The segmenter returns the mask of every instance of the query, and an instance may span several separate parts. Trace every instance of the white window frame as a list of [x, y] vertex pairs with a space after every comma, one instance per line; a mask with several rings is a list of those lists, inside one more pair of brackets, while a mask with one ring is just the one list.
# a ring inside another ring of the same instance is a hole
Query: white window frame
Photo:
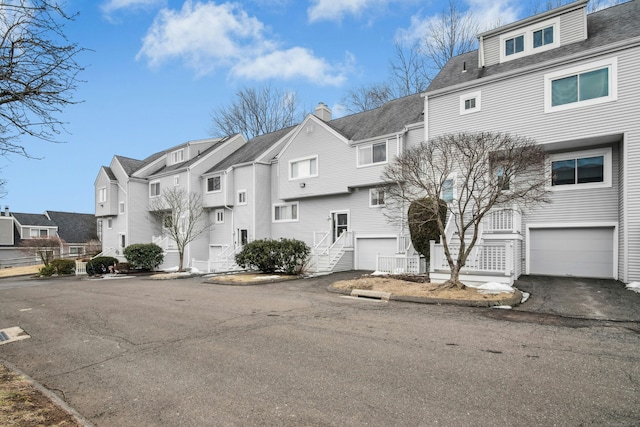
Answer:
[[107, 221], [107, 229], [112, 229], [113, 227], [113, 222], [112, 218], [108, 218]]
[[[384, 141], [380, 141], [368, 144], [365, 144], [357, 146], [357, 152], [356, 167], [359, 168], [376, 166], [383, 165], [388, 163], [389, 155], [389, 146], [388, 139]], [[380, 162], [373, 162], [373, 147], [376, 145], [380, 145], [385, 144], [385, 160]], [[361, 151], [367, 149], [371, 149], [371, 163], [361, 163], [361, 158], [362, 156]]]
[[[32, 239], [39, 238], [47, 238], [50, 236], [49, 229], [37, 228], [30, 228], [30, 233], [29, 237]], [[46, 233], [42, 234], [43, 230]]]
[[[578, 151], [574, 151], [555, 154], [550, 154], [547, 168], [549, 176], [547, 181], [550, 188], [554, 191], [567, 191], [598, 188], [606, 188], [612, 186], [612, 147], [606, 147], [604, 148]], [[603, 181], [591, 183], [579, 183], [560, 185], [552, 185], [552, 162], [559, 161], [593, 157], [604, 156], [603, 175]]]
[[220, 224], [224, 223], [224, 209], [216, 209], [214, 213], [215, 217], [215, 222], [216, 224]]
[[125, 214], [125, 203], [126, 202], [123, 201], [119, 202], [119, 214]]
[[[377, 208], [384, 207], [386, 203], [386, 198], [385, 200], [386, 195], [385, 191], [375, 188], [373, 188], [369, 190], [369, 207], [373, 208]], [[382, 193], [383, 202], [382, 203], [378, 203], [380, 193]], [[375, 199], [377, 203], [373, 204], [374, 197], [374, 192], [376, 195]]]
[[[451, 173], [453, 174], [449, 174], [443, 183], [440, 194], [440, 198], [448, 203], [451, 203], [456, 201], [458, 197], [457, 192], [457, 173]], [[449, 181], [447, 180], [452, 180], [453, 184], [452, 189], [452, 200], [448, 201], [447, 202], [444, 198], [443, 190], [444, 192], [444, 182]]]
[[[293, 159], [288, 161], [289, 179], [290, 181], [316, 177], [318, 176], [319, 166], [318, 155], [313, 155], [315, 156], [310, 156], [306, 157]], [[301, 163], [303, 162], [310, 161], [315, 159], [315, 173], [311, 173], [311, 169], [309, 166], [309, 175], [303, 175], [293, 176], [293, 165], [297, 163]]]
[[[587, 63], [566, 69], [550, 73], [544, 75], [544, 113], [550, 113], [600, 104], [615, 101], [617, 100], [617, 79], [617, 57], [614, 57], [606, 59]], [[552, 82], [556, 80], [592, 71], [598, 70], [604, 68], [608, 68], [608, 79], [609, 95], [602, 97], [560, 105], [556, 106], [552, 106]]]
[[99, 188], [98, 189], [98, 203], [105, 203], [107, 200], [107, 188], [105, 187], [101, 187]]
[[[206, 192], [209, 193], [217, 193], [222, 191], [222, 176], [220, 175], [215, 175], [217, 176], [208, 177], [205, 182], [206, 188]], [[219, 182], [219, 189], [215, 190], [209, 190], [209, 180], [214, 180], [217, 178]]]
[[171, 164], [175, 164], [180, 163], [184, 161], [184, 149], [179, 149], [181, 150], [176, 150], [171, 153]]
[[[149, 183], [149, 194], [150, 198], [153, 198], [158, 197], [162, 194], [160, 194], [161, 188], [160, 181], [153, 181]], [[154, 194], [153, 189], [156, 185], [157, 187], [157, 194]]]
[[[468, 93], [460, 96], [460, 115], [462, 115], [481, 111], [481, 91], [477, 91], [475, 92]], [[465, 109], [466, 102], [473, 99], [475, 100], [475, 105], [473, 108]]]
[[[300, 217], [299, 202], [292, 202], [290, 203], [280, 203], [272, 205], [272, 222], [277, 223], [294, 222], [298, 222]], [[277, 208], [288, 207], [292, 207], [296, 205], [296, 218], [286, 219], [276, 219], [275, 213]]]
[[[518, 29], [504, 34], [500, 36], [500, 62], [506, 62], [526, 56], [546, 51], [560, 46], [560, 18], [556, 17], [527, 27]], [[548, 28], [553, 26], [553, 42], [534, 48], [533, 45], [533, 36], [534, 32]], [[506, 41], [513, 38], [524, 35], [524, 50], [510, 55], [506, 55]]]
[[173, 182], [174, 186], [179, 186], [180, 184], [180, 175], [175, 175], [173, 178]]
[[247, 203], [247, 190], [245, 189], [241, 190], [240, 189], [237, 193], [237, 198], [236, 198], [238, 205], [246, 205]]

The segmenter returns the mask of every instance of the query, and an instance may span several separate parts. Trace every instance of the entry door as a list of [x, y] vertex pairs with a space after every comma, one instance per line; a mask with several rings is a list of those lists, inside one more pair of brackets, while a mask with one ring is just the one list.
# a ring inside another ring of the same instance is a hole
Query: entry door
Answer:
[[344, 232], [348, 231], [349, 217], [348, 212], [332, 212], [332, 242], [335, 242]]

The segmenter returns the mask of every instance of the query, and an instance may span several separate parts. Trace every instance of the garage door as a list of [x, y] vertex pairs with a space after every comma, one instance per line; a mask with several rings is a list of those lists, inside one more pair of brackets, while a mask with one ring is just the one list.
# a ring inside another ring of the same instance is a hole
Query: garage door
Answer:
[[530, 233], [530, 274], [603, 278], [613, 278], [614, 241], [613, 228], [553, 228], [535, 229], [531, 228]]
[[356, 268], [364, 270], [376, 270], [376, 254], [394, 256], [396, 252], [396, 238], [359, 238], [356, 240], [357, 244], [357, 261]]

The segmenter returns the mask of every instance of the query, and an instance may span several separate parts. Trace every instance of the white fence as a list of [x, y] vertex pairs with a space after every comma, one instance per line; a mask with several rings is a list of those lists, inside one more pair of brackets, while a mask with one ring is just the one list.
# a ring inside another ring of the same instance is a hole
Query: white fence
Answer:
[[[510, 241], [508, 242], [484, 243], [475, 245], [466, 261], [463, 271], [471, 271], [479, 273], [495, 273], [507, 275], [514, 275], [514, 266], [515, 252], [514, 243]], [[431, 241], [430, 256], [430, 271], [443, 270], [449, 270], [449, 266], [444, 251], [444, 246]], [[459, 245], [449, 244], [449, 248], [452, 258], [456, 259], [459, 251]]]
[[377, 255], [376, 262], [376, 271], [378, 272], [390, 274], [418, 274], [421, 272], [420, 263], [420, 256], [411, 256], [399, 255], [385, 256]]
[[75, 264], [76, 264], [75, 270], [75, 274], [78, 275], [86, 275], [87, 273], [86, 269], [87, 263], [88, 262], [84, 262], [76, 260]]

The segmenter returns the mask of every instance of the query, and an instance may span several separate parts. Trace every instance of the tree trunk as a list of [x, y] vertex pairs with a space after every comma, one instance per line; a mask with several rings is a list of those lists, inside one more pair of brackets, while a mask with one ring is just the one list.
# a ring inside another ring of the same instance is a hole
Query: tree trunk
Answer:
[[179, 252], [179, 266], [178, 271], [181, 272], [183, 271], [183, 266], [184, 252], [185, 251], [181, 250]]
[[459, 265], [455, 263], [450, 269], [451, 273], [449, 279], [442, 284], [442, 287], [449, 288], [453, 288], [464, 289], [467, 287], [459, 279], [460, 269]]

